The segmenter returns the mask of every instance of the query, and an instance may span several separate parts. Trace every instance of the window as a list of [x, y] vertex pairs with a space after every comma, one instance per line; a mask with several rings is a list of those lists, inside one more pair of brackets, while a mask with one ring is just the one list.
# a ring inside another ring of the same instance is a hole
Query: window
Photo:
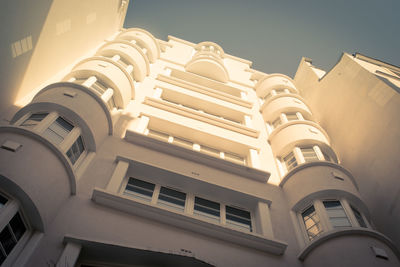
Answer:
[[357, 221], [360, 227], [368, 228], [367, 227], [367, 226], [365, 221], [362, 215], [357, 209], [352, 206], [350, 206]]
[[299, 120], [299, 119], [296, 113], [285, 113], [287, 120], [290, 121]]
[[76, 164], [75, 163], [78, 159], [85, 149], [83, 141], [81, 136], [79, 136], [75, 142], [73, 144], [70, 149], [66, 153], [72, 164]]
[[27, 128], [32, 128], [34, 127], [45, 118], [48, 114], [49, 113], [34, 113], [36, 114], [32, 114], [19, 126], [29, 127]]
[[153, 193], [155, 188], [155, 184], [154, 184], [130, 177], [128, 181], [128, 183], [124, 192], [124, 194], [132, 196], [139, 199], [147, 201], [151, 201]]
[[52, 142], [56, 144], [60, 144], [74, 127], [74, 126], [61, 117], [59, 117], [44, 131], [43, 135]]
[[[163, 186], [161, 186], [148, 182], [131, 177], [129, 177], [128, 182], [123, 192], [123, 194], [131, 197], [149, 202], [153, 199], [154, 195], [157, 199], [156, 204], [161, 207], [164, 207], [175, 210], [182, 213], [190, 213], [190, 210], [193, 210], [193, 215], [211, 222], [224, 224], [232, 228], [243, 231], [249, 232], [253, 232], [251, 217], [251, 213], [247, 210], [229, 205], [220, 204], [220, 203], [196, 196], [187, 194], [178, 190]], [[192, 206], [185, 210], [185, 206], [190, 203]], [[220, 220], [221, 217], [226, 218], [225, 222]], [[159, 187], [159, 194], [157, 192]]]
[[15, 249], [16, 246], [21, 239], [28, 230], [26, 225], [23, 220], [22, 216], [18, 210], [19, 209], [15, 209], [15, 205], [11, 204], [6, 204], [10, 202], [16, 204], [14, 200], [7, 199], [7, 198], [0, 194], [0, 204], [2, 209], [6, 209], [2, 212], [12, 215], [11, 220], [5, 225], [3, 229], [0, 229], [0, 265], [4, 263], [4, 262]]
[[8, 223], [0, 233], [0, 264], [2, 264], [21, 238], [26, 231], [26, 228], [19, 213], [18, 211], [11, 220], [9, 224]]
[[183, 211], [185, 207], [186, 195], [185, 193], [180, 192], [176, 190], [165, 187], [161, 187], [157, 203], [162, 206], [170, 207]]
[[242, 230], [244, 230], [252, 232], [252, 229], [250, 212], [237, 208], [229, 206], [226, 206], [226, 224]]
[[219, 203], [204, 199], [199, 197], [195, 197], [194, 210], [194, 214], [201, 217], [213, 220], [214, 221], [218, 221], [219, 223], [220, 217], [220, 205]]
[[272, 125], [274, 129], [278, 127], [281, 123], [281, 120], [279, 116], [278, 118], [273, 121], [272, 124]]
[[320, 220], [317, 214], [316, 213], [314, 206], [312, 205], [304, 211], [303, 211], [301, 215], [304, 223], [307, 235], [310, 241], [314, 239], [316, 237], [321, 233], [323, 232], [321, 225]]
[[283, 162], [284, 160], [287, 170], [288, 171], [289, 171], [298, 165], [295, 157], [293, 151], [291, 152], [284, 157], [283, 158]]
[[313, 147], [304, 147], [300, 149], [303, 155], [304, 159], [307, 164], [307, 162], [311, 162], [318, 161], [319, 160], [318, 156]]
[[334, 200], [336, 201], [323, 201], [323, 203], [330, 221], [333, 228], [350, 227], [351, 227], [350, 221], [349, 220], [340, 202], [341, 201]]

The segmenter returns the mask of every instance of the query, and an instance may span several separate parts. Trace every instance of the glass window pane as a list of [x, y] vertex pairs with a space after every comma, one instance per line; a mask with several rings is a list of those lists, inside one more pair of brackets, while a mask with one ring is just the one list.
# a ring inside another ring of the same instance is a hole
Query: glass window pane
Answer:
[[0, 235], [0, 242], [4, 249], [7, 255], [9, 254], [16, 244], [17, 243], [15, 239], [13, 237], [11, 233], [11, 230], [8, 224], [1, 232]]
[[164, 187], [161, 187], [159, 195], [158, 204], [165, 206], [174, 208], [183, 211], [185, 206], [186, 194], [173, 189], [168, 188]]
[[7, 202], [9, 200], [0, 194], [0, 207], [5, 205]]
[[226, 206], [226, 225], [230, 225], [243, 230], [243, 229], [251, 232], [252, 231], [251, 222], [251, 217], [250, 212], [236, 208], [230, 206]]
[[74, 164], [78, 159], [85, 149], [84, 147], [83, 140], [81, 136], [80, 135], [71, 147], [66, 153], [72, 164]]
[[304, 147], [300, 149], [303, 155], [305, 162], [312, 162], [317, 161], [319, 160], [317, 155], [313, 147]]
[[74, 126], [61, 117], [59, 117], [44, 131], [43, 135], [52, 142], [56, 144], [60, 144], [69, 133], [74, 127]]
[[11, 219], [10, 224], [11, 228], [17, 241], [22, 237], [26, 230], [25, 224], [24, 224], [22, 219], [19, 213], [18, 213], [14, 215], [15, 216]]
[[49, 113], [34, 113], [36, 114], [31, 114], [29, 118], [24, 121], [21, 125], [22, 126], [26, 127], [31, 128], [35, 126], [45, 118], [48, 114]]
[[293, 152], [290, 152], [289, 154], [284, 157], [283, 158], [284, 161], [286, 165], [287, 170], [289, 171], [298, 165], [295, 157]]
[[343, 208], [340, 202], [341, 201], [323, 201], [326, 211], [331, 223], [334, 228], [346, 227], [350, 227], [351, 225]]
[[295, 113], [287, 113], [285, 114], [288, 121], [291, 121], [298, 120], [297, 114]]
[[124, 194], [148, 201], [151, 201], [152, 196], [154, 191], [155, 185], [151, 183], [147, 182], [134, 178], [130, 177], [128, 181], [128, 183], [124, 192]]
[[203, 198], [195, 197], [194, 212], [194, 214], [209, 219], [220, 222], [219, 221], [220, 213], [220, 205], [219, 203], [204, 199]]
[[354, 215], [360, 226], [361, 227], [367, 228], [367, 226], [364, 220], [362, 215], [357, 209], [352, 206], [351, 205], [352, 212], [353, 210]]
[[314, 239], [317, 236], [321, 233], [322, 233], [322, 229], [318, 215], [316, 213], [314, 206], [312, 206], [307, 209], [301, 214], [303, 219], [307, 234], [310, 240]]

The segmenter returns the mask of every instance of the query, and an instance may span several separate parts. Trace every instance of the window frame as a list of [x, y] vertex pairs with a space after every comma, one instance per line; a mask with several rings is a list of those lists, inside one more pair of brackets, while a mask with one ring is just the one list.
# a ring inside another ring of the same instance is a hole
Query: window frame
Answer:
[[[296, 212], [297, 216], [297, 223], [300, 227], [302, 233], [303, 239], [306, 244], [312, 242], [318, 238], [325, 233], [333, 231], [339, 231], [347, 229], [357, 228], [359, 227], [367, 229], [371, 229], [371, 226], [365, 216], [364, 213], [360, 212], [358, 208], [353, 204], [349, 202], [346, 198], [317, 198], [303, 206], [304, 208], [300, 209]], [[339, 227], [334, 227], [330, 219], [327, 211], [324, 205], [324, 201], [339, 201], [346, 216], [351, 226]], [[309, 239], [309, 238], [302, 215], [304, 211], [305, 211], [312, 206], [314, 206], [315, 211], [320, 221], [321, 227], [321, 231], [314, 239]], [[364, 220], [366, 227], [362, 227], [358, 222], [355, 216], [351, 207], [354, 207], [361, 215]]]

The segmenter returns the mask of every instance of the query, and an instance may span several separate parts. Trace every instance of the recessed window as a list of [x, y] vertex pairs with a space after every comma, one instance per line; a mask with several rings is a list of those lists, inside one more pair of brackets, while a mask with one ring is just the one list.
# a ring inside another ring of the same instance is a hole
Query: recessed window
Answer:
[[27, 128], [32, 128], [41, 122], [48, 114], [49, 113], [34, 113], [36, 114], [32, 114], [19, 126], [29, 127]]
[[300, 149], [303, 155], [305, 162], [312, 162], [317, 161], [319, 160], [318, 156], [313, 147], [302, 147]]
[[56, 144], [60, 144], [74, 127], [73, 125], [61, 117], [59, 117], [44, 131], [43, 135], [52, 142]]
[[82, 137], [80, 135], [75, 142], [73, 144], [70, 149], [66, 153], [72, 164], [76, 164], [75, 163], [83, 152], [84, 152], [85, 149]]
[[0, 233], [0, 265], [4, 262], [7, 257], [12, 251], [27, 229], [19, 213], [17, 212], [13, 217], [9, 223], [4, 228]]
[[287, 120], [290, 121], [299, 120], [299, 119], [296, 113], [285, 113]]
[[147, 201], [151, 201], [153, 193], [155, 188], [155, 184], [144, 181], [134, 178], [130, 177], [128, 181], [128, 183], [124, 192], [124, 194], [128, 195]]
[[165, 187], [161, 187], [157, 203], [162, 206], [170, 207], [183, 211], [185, 207], [186, 195], [185, 193], [169, 188]]
[[362, 215], [357, 209], [352, 206], [350, 206], [357, 221], [360, 227], [368, 228], [367, 227], [367, 226], [364, 219]]
[[284, 160], [287, 170], [289, 171], [298, 165], [295, 157], [293, 151], [291, 152], [284, 157], [283, 158], [283, 162]]
[[279, 116], [278, 118], [273, 121], [272, 124], [272, 125], [274, 129], [278, 127], [281, 123], [281, 120]]
[[8, 200], [8, 199], [4, 197], [1, 195], [0, 196], [0, 207], [4, 206], [6, 204]]
[[220, 204], [216, 202], [205, 199], [199, 197], [195, 197], [194, 210], [194, 214], [201, 217], [211, 220], [219, 222], [220, 218]]
[[242, 230], [250, 231], [251, 233], [252, 229], [251, 222], [251, 217], [250, 212], [237, 208], [229, 206], [226, 206], [226, 224]]
[[324, 206], [326, 210], [329, 220], [330, 221], [333, 228], [351, 227], [351, 224], [340, 202], [341, 201], [323, 201]]
[[307, 235], [310, 241], [311, 240], [312, 240], [316, 237], [323, 232], [320, 221], [319, 217], [316, 213], [314, 206], [311, 206], [304, 211], [303, 211], [301, 215], [305, 226]]

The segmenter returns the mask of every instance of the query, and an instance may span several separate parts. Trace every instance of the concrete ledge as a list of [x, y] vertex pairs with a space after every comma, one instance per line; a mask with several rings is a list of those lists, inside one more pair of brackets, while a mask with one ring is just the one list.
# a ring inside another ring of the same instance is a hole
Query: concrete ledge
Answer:
[[169, 154], [176, 156], [196, 162], [218, 169], [258, 181], [267, 183], [270, 176], [270, 173], [257, 169], [242, 165], [236, 164], [232, 162], [219, 158], [211, 156], [192, 150], [181, 147], [165, 142], [158, 140], [136, 132], [127, 130], [125, 137], [127, 141], [138, 145], [146, 147]]

